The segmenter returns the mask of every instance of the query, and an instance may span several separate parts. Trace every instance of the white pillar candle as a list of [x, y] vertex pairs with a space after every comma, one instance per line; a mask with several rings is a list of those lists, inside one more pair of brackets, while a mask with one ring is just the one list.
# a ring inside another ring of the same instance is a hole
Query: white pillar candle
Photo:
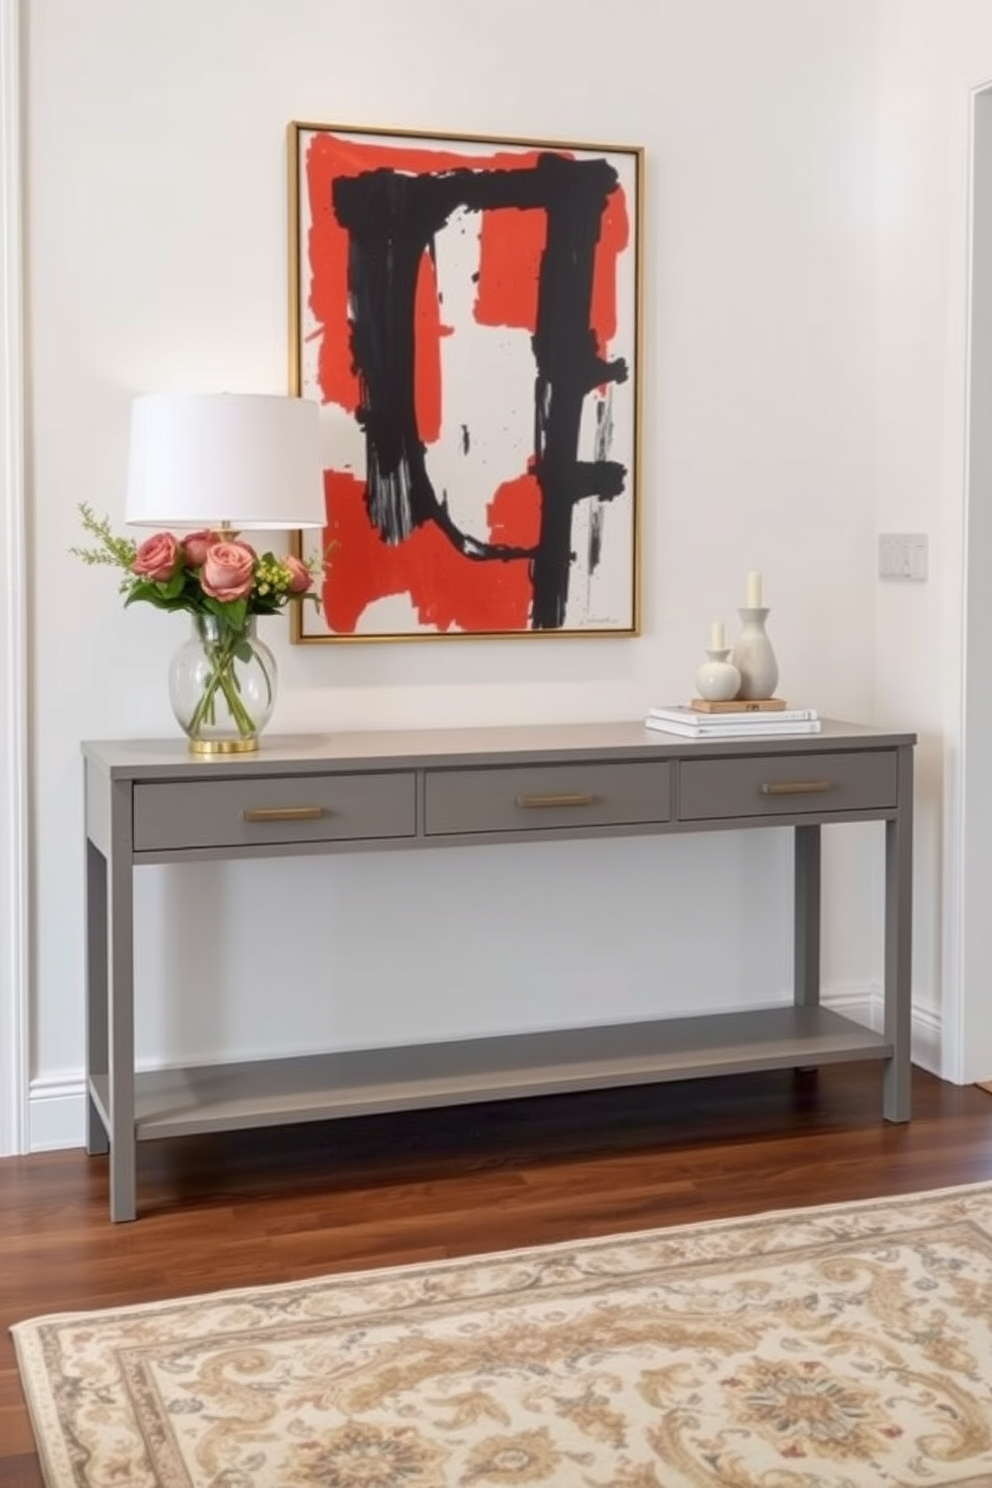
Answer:
[[711, 622], [710, 649], [717, 650], [721, 650], [726, 649], [725, 630], [724, 623], [717, 621]]
[[753, 571], [748, 573], [746, 587], [746, 608], [762, 608], [762, 577], [760, 572]]

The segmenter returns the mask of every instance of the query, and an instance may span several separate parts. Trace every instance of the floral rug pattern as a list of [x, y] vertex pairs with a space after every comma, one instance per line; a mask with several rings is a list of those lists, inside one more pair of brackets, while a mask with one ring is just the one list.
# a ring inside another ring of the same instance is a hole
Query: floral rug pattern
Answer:
[[217, 1294], [172, 1302], [34, 1319], [13, 1330], [47, 1488], [542, 1488], [992, 1488], [992, 1184], [908, 1197], [832, 1206]]

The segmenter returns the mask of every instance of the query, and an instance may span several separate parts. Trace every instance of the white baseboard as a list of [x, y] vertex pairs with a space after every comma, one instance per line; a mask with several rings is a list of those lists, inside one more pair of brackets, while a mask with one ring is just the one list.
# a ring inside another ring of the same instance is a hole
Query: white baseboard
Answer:
[[[70, 1073], [57, 1076], [39, 1077], [31, 1081], [29, 1099], [29, 1152], [85, 1147], [86, 1100], [85, 1079], [80, 1075]], [[837, 988], [824, 995], [824, 1004], [857, 1022], [873, 1028], [881, 1027], [882, 1003], [881, 986]], [[913, 1007], [912, 1048], [913, 1062], [932, 1073], [939, 1075], [941, 1067], [941, 1027], [940, 1012], [929, 1008]]]
[[[942, 1037], [941, 1015], [939, 1010], [914, 1004], [912, 1009], [911, 1056], [914, 1064], [939, 1077], [941, 1073]], [[848, 989], [838, 988], [824, 994], [824, 1005], [874, 1030], [881, 1030], [883, 1021], [883, 991], [880, 984], [873, 984], [868, 987], [856, 986]]]
[[86, 1086], [84, 1076], [36, 1077], [30, 1081], [28, 1111], [29, 1152], [38, 1152], [86, 1146]]
[[943, 1042], [941, 1014], [939, 1010], [925, 1007], [915, 1007], [913, 1011], [912, 1032], [912, 1056], [913, 1062], [938, 1077], [942, 1077], [943, 1065]]

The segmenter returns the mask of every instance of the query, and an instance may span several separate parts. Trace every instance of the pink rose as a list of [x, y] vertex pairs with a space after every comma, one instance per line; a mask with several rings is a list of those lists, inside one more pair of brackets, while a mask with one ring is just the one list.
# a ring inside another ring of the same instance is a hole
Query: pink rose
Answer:
[[142, 578], [158, 582], [168, 581], [174, 573], [179, 555], [179, 544], [171, 533], [162, 532], [153, 535], [139, 545], [130, 570]]
[[208, 549], [220, 540], [217, 533], [209, 529], [204, 529], [191, 533], [181, 541], [185, 562], [188, 567], [195, 569], [201, 568], [205, 560]]
[[236, 542], [215, 542], [207, 550], [200, 574], [200, 582], [205, 593], [224, 603], [248, 597], [253, 585], [255, 554], [247, 544]]
[[291, 594], [304, 594], [312, 587], [313, 579], [312, 575], [304, 563], [294, 555], [289, 554], [283, 558], [282, 562], [289, 575], [288, 589]]

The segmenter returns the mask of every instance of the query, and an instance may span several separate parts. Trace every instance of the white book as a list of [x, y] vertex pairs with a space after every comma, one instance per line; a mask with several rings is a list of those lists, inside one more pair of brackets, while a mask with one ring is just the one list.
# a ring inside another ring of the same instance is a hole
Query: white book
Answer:
[[817, 734], [821, 732], [821, 722], [817, 719], [781, 722], [764, 721], [761, 726], [726, 724], [717, 726], [696, 724], [690, 721], [675, 721], [649, 716], [644, 721], [647, 728], [696, 739], [731, 738], [755, 738], [805, 734]]
[[693, 709], [687, 705], [652, 706], [648, 710], [647, 718], [695, 725], [710, 728], [732, 725], [741, 725], [747, 727], [760, 727], [772, 722], [784, 722], [815, 721], [819, 716], [814, 708], [789, 708], [778, 710], [747, 710], [713, 713], [704, 713]]

